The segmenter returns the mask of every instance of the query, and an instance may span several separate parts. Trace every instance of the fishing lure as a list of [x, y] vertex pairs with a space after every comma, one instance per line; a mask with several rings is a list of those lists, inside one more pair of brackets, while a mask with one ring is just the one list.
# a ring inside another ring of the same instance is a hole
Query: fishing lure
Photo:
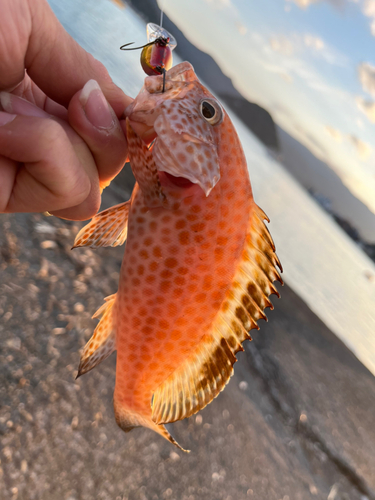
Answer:
[[144, 71], [148, 76], [159, 75], [164, 75], [163, 82], [163, 93], [165, 89], [165, 72], [171, 68], [173, 59], [172, 52], [177, 45], [175, 38], [167, 31], [159, 25], [152, 23], [147, 23], [147, 33], [148, 43], [142, 46], [133, 48], [127, 48], [135, 42], [125, 44], [120, 47], [120, 50], [137, 50], [142, 49], [140, 59], [141, 65]]

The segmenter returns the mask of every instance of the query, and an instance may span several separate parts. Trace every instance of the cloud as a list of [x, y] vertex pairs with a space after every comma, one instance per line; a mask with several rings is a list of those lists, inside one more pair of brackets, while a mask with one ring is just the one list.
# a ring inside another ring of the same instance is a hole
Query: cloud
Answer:
[[358, 70], [359, 79], [363, 89], [370, 94], [375, 97], [375, 66], [373, 66], [369, 63], [364, 62], [359, 65]]
[[340, 53], [335, 49], [329, 46], [320, 37], [307, 33], [303, 34], [293, 33], [287, 36], [285, 35], [274, 35], [268, 40], [273, 51], [289, 57], [306, 52], [310, 53], [315, 57], [323, 60], [330, 64], [342, 67], [348, 66], [348, 57]]
[[322, 39], [318, 37], [314, 36], [310, 34], [306, 34], [303, 39], [306, 46], [316, 50], [320, 50], [324, 49], [325, 45]]
[[340, 131], [330, 126], [326, 126], [325, 129], [326, 132], [336, 141], [340, 143], [342, 142], [343, 138], [343, 137]]
[[367, 160], [371, 154], [372, 150], [371, 146], [367, 143], [363, 141], [353, 134], [344, 134], [338, 130], [328, 125], [325, 128], [326, 133], [337, 142], [342, 143], [344, 139], [348, 143], [352, 145], [355, 149], [359, 159], [363, 161]]
[[375, 101], [371, 100], [367, 100], [362, 97], [357, 97], [356, 99], [356, 103], [358, 108], [361, 112], [365, 114], [370, 122], [375, 123]]
[[348, 139], [350, 143], [354, 146], [357, 152], [359, 159], [363, 161], [367, 160], [370, 155], [371, 155], [372, 151], [372, 149], [370, 145], [361, 140], [357, 137], [353, 135], [348, 135]]
[[287, 0], [287, 1], [295, 3], [297, 6], [303, 9], [305, 9], [311, 4], [318, 2], [322, 0]]
[[365, 0], [362, 7], [362, 11], [365, 16], [370, 18], [371, 20], [370, 25], [371, 33], [374, 37], [375, 35], [375, 0]]
[[282, 79], [288, 83], [293, 83], [293, 78], [291, 74], [289, 73], [283, 68], [275, 64], [263, 63], [263, 67], [268, 71], [272, 73], [274, 73], [281, 77]]
[[296, 49], [296, 47], [294, 43], [287, 37], [282, 35], [279, 36], [275, 35], [277, 36], [272, 36], [270, 39], [270, 44], [272, 49], [276, 52], [280, 53], [284, 55], [289, 56], [293, 55]]
[[292, 2], [296, 4], [299, 8], [304, 9], [308, 8], [311, 4], [322, 3], [320, 2], [325, 1], [330, 4], [336, 8], [341, 9], [345, 6], [347, 0], [287, 0], [288, 2]]
[[365, 15], [365, 16], [374, 18], [375, 16], [375, 1], [373, 0], [365, 0], [364, 4], [363, 5], [363, 12]]
[[236, 27], [238, 31], [241, 35], [245, 35], [247, 32], [248, 31], [246, 26], [240, 22], [238, 20], [236, 23]]
[[213, 7], [218, 8], [216, 9], [221, 9], [233, 7], [231, 1], [232, 0], [204, 0]]
[[290, 56], [296, 53], [304, 51], [307, 48], [313, 51], [320, 51], [325, 48], [325, 44], [323, 40], [316, 36], [309, 34], [293, 34], [289, 36], [281, 35], [273, 35], [270, 39], [270, 44], [272, 49], [276, 52], [278, 52], [284, 55]]

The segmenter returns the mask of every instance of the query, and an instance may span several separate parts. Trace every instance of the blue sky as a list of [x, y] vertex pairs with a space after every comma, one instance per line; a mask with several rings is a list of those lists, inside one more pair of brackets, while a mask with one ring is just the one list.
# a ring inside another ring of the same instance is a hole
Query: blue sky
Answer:
[[164, 0], [159, 0], [159, 4], [190, 41], [214, 57], [216, 61], [243, 95], [268, 109], [276, 122], [335, 170], [349, 189], [375, 213], [375, 0], [261, 0]]

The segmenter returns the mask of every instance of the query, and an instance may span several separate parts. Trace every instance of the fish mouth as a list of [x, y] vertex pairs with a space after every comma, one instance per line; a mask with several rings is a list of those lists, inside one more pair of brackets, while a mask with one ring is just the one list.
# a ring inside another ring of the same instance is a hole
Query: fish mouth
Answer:
[[[194, 186], [203, 191], [206, 197], [208, 196], [220, 178], [220, 173], [213, 175], [210, 179], [210, 173], [207, 173], [199, 162], [195, 159], [194, 154], [189, 158], [185, 150], [183, 145], [174, 150], [171, 142], [165, 143], [158, 134], [153, 146], [152, 152], [158, 172], [162, 172], [169, 175], [165, 176], [170, 186], [184, 187], [185, 190]], [[189, 144], [193, 144], [193, 140], [185, 141]], [[200, 144], [202, 143], [198, 138], [197, 143]]]
[[[191, 191], [193, 186], [199, 187], [207, 197], [220, 178], [220, 172], [211, 177], [210, 173], [202, 171], [202, 167], [196, 163], [196, 171], [186, 170], [180, 162], [170, 143], [165, 143], [163, 139], [158, 134], [153, 125], [139, 121], [128, 119], [130, 125], [138, 137], [151, 149], [160, 178], [161, 184], [165, 186], [181, 188], [185, 191]], [[193, 134], [185, 132], [178, 138], [183, 141], [198, 146], [206, 144], [212, 146], [211, 142], [204, 142]]]
[[163, 181], [163, 176], [170, 183], [177, 187], [186, 189], [197, 185], [188, 179], [184, 177], [177, 177], [169, 173], [164, 171], [159, 171], [159, 175], [161, 178], [161, 183], [163, 184], [162, 179]]
[[154, 125], [148, 125], [142, 122], [130, 120], [128, 117], [129, 123], [130, 125], [139, 138], [141, 139], [148, 145], [154, 140], [156, 139], [157, 135], [153, 126]]

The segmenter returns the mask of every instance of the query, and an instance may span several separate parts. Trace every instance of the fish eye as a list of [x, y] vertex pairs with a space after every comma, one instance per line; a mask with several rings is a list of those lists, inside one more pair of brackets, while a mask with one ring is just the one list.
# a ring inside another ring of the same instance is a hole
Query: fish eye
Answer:
[[202, 116], [206, 121], [212, 125], [216, 125], [222, 121], [224, 114], [222, 109], [220, 105], [216, 100], [212, 99], [203, 99], [200, 104], [200, 112]]

